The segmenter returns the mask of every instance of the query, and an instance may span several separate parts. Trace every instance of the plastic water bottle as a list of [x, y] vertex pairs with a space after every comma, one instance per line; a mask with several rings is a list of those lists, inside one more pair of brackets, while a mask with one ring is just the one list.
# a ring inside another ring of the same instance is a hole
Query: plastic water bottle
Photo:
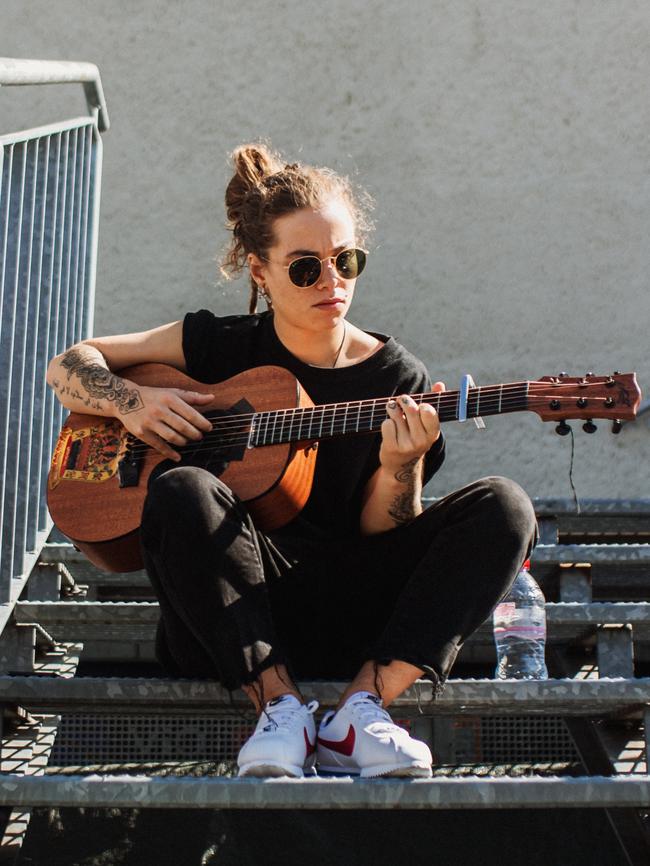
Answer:
[[530, 561], [526, 560], [508, 593], [496, 607], [493, 614], [493, 625], [497, 656], [495, 679], [547, 679], [548, 675], [545, 658], [546, 622], [545, 599], [540, 587], [529, 572]]

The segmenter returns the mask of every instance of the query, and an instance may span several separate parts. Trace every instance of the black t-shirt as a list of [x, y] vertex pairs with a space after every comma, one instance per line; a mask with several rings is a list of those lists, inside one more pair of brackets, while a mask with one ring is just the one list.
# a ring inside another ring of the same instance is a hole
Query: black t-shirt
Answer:
[[[206, 309], [186, 314], [183, 325], [183, 348], [187, 372], [194, 379], [211, 385], [254, 367], [274, 365], [289, 369], [315, 404], [343, 402], [393, 396], [402, 393], [423, 393], [431, 390], [430, 378], [424, 365], [391, 337], [373, 333], [384, 345], [368, 358], [352, 366], [333, 368], [313, 367], [301, 361], [288, 351], [276, 335], [272, 313], [218, 317]], [[323, 539], [358, 535], [362, 494], [367, 482], [379, 466], [380, 433], [344, 436], [320, 441], [313, 485], [306, 505], [297, 517], [280, 532], [288, 535]], [[444, 460], [444, 440], [442, 434], [425, 457], [424, 481], [429, 481]]]

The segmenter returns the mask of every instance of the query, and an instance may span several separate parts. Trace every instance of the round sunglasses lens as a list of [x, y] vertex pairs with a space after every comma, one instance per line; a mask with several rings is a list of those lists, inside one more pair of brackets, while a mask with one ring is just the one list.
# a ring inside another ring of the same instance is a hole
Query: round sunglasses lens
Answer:
[[299, 258], [290, 264], [289, 269], [289, 276], [291, 280], [296, 286], [303, 287], [307, 287], [313, 285], [319, 278], [321, 271], [320, 261], [315, 257], [310, 257]]
[[359, 276], [365, 267], [366, 259], [365, 253], [359, 249], [351, 249], [341, 252], [336, 259], [336, 268], [340, 276], [345, 279], [353, 279]]

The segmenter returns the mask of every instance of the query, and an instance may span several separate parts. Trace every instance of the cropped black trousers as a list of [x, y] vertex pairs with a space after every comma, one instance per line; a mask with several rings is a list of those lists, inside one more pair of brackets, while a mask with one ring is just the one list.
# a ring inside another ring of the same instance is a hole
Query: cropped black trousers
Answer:
[[537, 541], [537, 526], [531, 501], [518, 484], [501, 477], [486, 477], [436, 501], [409, 523], [380, 534], [320, 542], [292, 537], [285, 532], [263, 534], [255, 526], [244, 504], [217, 478], [202, 468], [176, 465], [151, 480], [144, 508], [141, 537], [145, 566], [160, 602], [161, 615], [157, 635], [157, 656], [170, 675], [217, 679], [229, 690], [255, 681], [265, 668], [284, 663], [294, 678], [352, 678], [365, 661], [401, 660], [422, 668], [440, 692], [464, 641], [486, 620], [508, 589]]

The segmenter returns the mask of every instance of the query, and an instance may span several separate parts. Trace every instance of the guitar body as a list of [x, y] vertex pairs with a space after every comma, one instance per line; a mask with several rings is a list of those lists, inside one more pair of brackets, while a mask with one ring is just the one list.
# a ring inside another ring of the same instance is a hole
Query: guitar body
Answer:
[[[66, 419], [56, 445], [48, 478], [48, 506], [55, 524], [96, 566], [108, 571], [132, 571], [142, 567], [139, 540], [139, 528], [150, 474], [165, 458], [151, 448], [139, 447], [136, 471], [124, 487], [120, 480], [131, 436], [117, 419], [74, 413]], [[315, 468], [316, 444], [312, 441], [268, 445], [263, 448], [248, 448], [243, 445], [217, 460], [203, 441], [182, 463], [203, 466], [217, 476], [243, 500], [259, 526], [268, 531], [286, 524], [298, 514], [309, 497]], [[226, 381], [211, 385], [198, 382], [174, 368], [160, 364], [142, 364], [120, 371], [121, 375], [140, 385], [175, 388], [215, 394], [214, 402], [201, 407], [202, 413], [209, 416], [219, 413], [265, 412], [279, 409], [313, 406], [312, 402], [291, 373], [279, 367], [261, 367], [246, 371]]]

